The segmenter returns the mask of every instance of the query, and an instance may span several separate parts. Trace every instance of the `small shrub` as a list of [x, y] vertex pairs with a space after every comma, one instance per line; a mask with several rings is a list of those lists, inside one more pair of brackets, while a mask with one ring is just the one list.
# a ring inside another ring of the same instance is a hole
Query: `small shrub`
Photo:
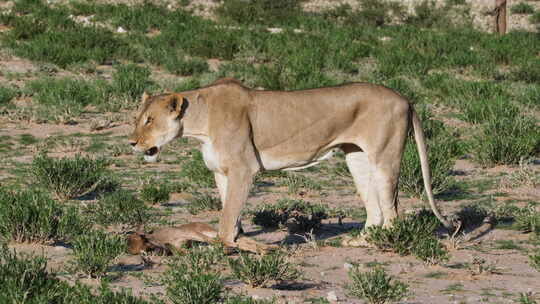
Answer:
[[16, 90], [9, 87], [1, 86], [0, 87], [0, 105], [8, 103], [11, 99], [15, 97], [17, 94]]
[[188, 211], [192, 214], [197, 214], [204, 211], [217, 211], [221, 210], [222, 206], [220, 199], [208, 194], [204, 194], [196, 193], [193, 199], [190, 200], [187, 206]]
[[94, 230], [81, 235], [74, 239], [73, 244], [73, 253], [72, 270], [76, 272], [81, 272], [91, 277], [96, 277], [98, 278], [104, 275], [112, 262], [121, 254], [126, 251], [126, 245], [124, 240], [118, 236], [110, 235], [100, 230]]
[[540, 128], [533, 119], [518, 116], [516, 117], [502, 117], [488, 121], [474, 137], [472, 141], [472, 149], [474, 153], [474, 158], [482, 165], [487, 166], [491, 166], [503, 164], [518, 164], [523, 158], [527, 158], [539, 153], [540, 149]]
[[89, 81], [83, 79], [63, 78], [58, 79], [51, 77], [32, 81], [28, 83], [25, 89], [34, 94], [34, 99], [41, 105], [40, 110], [41, 114], [45, 118], [49, 115], [59, 115], [78, 116], [82, 114], [86, 106], [91, 105], [104, 105], [108, 100], [107, 83], [101, 80]]
[[217, 303], [222, 299], [222, 295], [224, 291], [224, 286], [220, 275], [207, 269], [199, 269], [180, 260], [169, 265], [170, 267], [165, 274], [164, 282], [166, 286], [167, 295], [172, 302], [176, 304], [210, 304]]
[[46, 258], [42, 257], [18, 256], [16, 252], [12, 252], [4, 245], [0, 245], [0, 302], [5, 303], [25, 303], [42, 298], [54, 299], [61, 300], [55, 294], [61, 291], [61, 286], [57, 286], [57, 281], [50, 276], [46, 270], [47, 263]]
[[208, 272], [220, 267], [218, 266], [221, 265], [224, 258], [224, 252], [222, 246], [201, 246], [203, 245], [191, 248], [188, 254], [184, 255], [176, 256], [175, 264], [178, 265], [182, 264], [193, 271]]
[[320, 228], [322, 219], [328, 218], [327, 207], [323, 205], [316, 205], [300, 200], [281, 199], [275, 204], [265, 204], [259, 207], [254, 212], [253, 223], [266, 228], [272, 228], [287, 227], [290, 233], [307, 232]]
[[274, 299], [268, 300], [261, 299], [259, 300], [253, 298], [249, 296], [235, 295], [233, 296], [229, 296], [224, 303], [225, 304], [272, 304], [276, 303]]
[[50, 6], [44, 1], [33, 1], [29, 8], [26, 4], [16, 4], [10, 14], [1, 15], [11, 28], [2, 38], [6, 46], [12, 49], [17, 56], [24, 57], [34, 61], [53, 63], [64, 69], [72, 64], [92, 62], [100, 64], [108, 60], [124, 57], [132, 53], [130, 47], [114, 33], [102, 26], [88, 26], [78, 23], [71, 19], [69, 10], [64, 6]]
[[532, 255], [529, 256], [530, 263], [533, 268], [540, 272], [540, 248], [536, 248]]
[[513, 5], [510, 9], [511, 13], [514, 14], [533, 14], [534, 12], [535, 11], [533, 6], [529, 4], [524, 2], [520, 2], [520, 3]]
[[427, 211], [423, 211], [416, 215], [409, 215], [395, 219], [391, 228], [373, 227], [368, 228], [366, 232], [366, 240], [382, 250], [392, 251], [402, 255], [412, 254], [429, 264], [436, 264], [448, 260], [448, 252], [444, 247], [434, 236], [434, 232], [441, 225], [432, 213]]
[[124, 224], [137, 227], [146, 223], [152, 218], [151, 209], [144, 204], [144, 202], [136, 198], [130, 191], [124, 190], [119, 190], [108, 194], [107, 194], [100, 198], [99, 201], [89, 207], [89, 213], [100, 225]]
[[381, 1], [377, 0], [360, 0], [360, 10], [351, 14], [345, 21], [346, 24], [353, 25], [383, 26], [389, 24], [395, 19], [403, 19], [406, 15], [405, 7], [397, 1], [393, 1], [385, 0]]
[[50, 191], [59, 199], [63, 201], [78, 197], [93, 191], [101, 192], [113, 190], [118, 187], [118, 183], [107, 168], [107, 161], [104, 159], [94, 159], [78, 155], [73, 158], [67, 158], [56, 159], [48, 157], [44, 154], [40, 154], [34, 158], [31, 167], [31, 173], [39, 184], [44, 188]]
[[205, 187], [210, 188], [216, 187], [214, 176], [212, 172], [206, 166], [203, 159], [201, 152], [195, 149], [191, 149], [191, 157], [184, 158], [182, 162], [182, 167], [180, 172], [180, 176], [187, 178], [189, 182], [197, 185], [201, 187]]
[[168, 185], [164, 184], [154, 185], [155, 180], [145, 184], [141, 190], [140, 195], [141, 199], [146, 202], [154, 204], [158, 203], [162, 203], [168, 201], [170, 197], [170, 193], [171, 191]]
[[534, 24], [539, 24], [540, 22], [540, 11], [535, 13], [530, 17], [530, 22]]
[[297, 24], [298, 20], [298, 16], [302, 14], [300, 3], [300, 0], [257, 0], [251, 1], [248, 6], [243, 0], [228, 0], [222, 2], [220, 6], [216, 8], [216, 13], [219, 18], [223, 20], [230, 21], [240, 24], [259, 25], [280, 25]]
[[280, 182], [288, 187], [288, 192], [291, 194], [298, 193], [301, 189], [316, 190], [321, 190], [322, 188], [321, 184], [310, 178], [303, 175], [298, 174], [294, 174], [288, 173], [287, 176]]
[[266, 255], [258, 256], [241, 253], [238, 259], [229, 259], [229, 264], [235, 277], [252, 287], [265, 287], [271, 281], [280, 281], [293, 280], [297, 278], [299, 274], [296, 268], [296, 266], [289, 261], [285, 252], [277, 251]]
[[178, 75], [191, 76], [189, 75], [199, 74], [208, 71], [208, 65], [206, 61], [198, 58], [184, 59], [180, 57], [169, 57], [164, 64], [165, 69], [174, 74]]
[[89, 223], [81, 219], [78, 210], [74, 207], [62, 206], [41, 192], [29, 190], [17, 192], [10, 191], [0, 188], [0, 236], [4, 238], [18, 242], [45, 242], [66, 240], [82, 233], [89, 227]]
[[112, 78], [111, 88], [114, 93], [119, 96], [124, 96], [131, 100], [137, 100], [141, 97], [143, 93], [151, 87], [153, 83], [150, 79], [151, 71], [146, 67], [139, 66], [135, 64], [128, 64], [117, 66]]
[[529, 205], [519, 210], [518, 214], [516, 214], [514, 224], [515, 228], [523, 232], [531, 232], [540, 237], [540, 212], [535, 209], [534, 205]]
[[406, 284], [399, 281], [386, 274], [385, 270], [381, 267], [377, 267], [367, 272], [363, 272], [358, 269], [358, 266], [351, 268], [348, 274], [350, 279], [352, 280], [352, 283], [347, 285], [346, 287], [350, 295], [358, 298], [367, 300], [368, 303], [381, 304], [390, 302], [399, 301], [406, 297], [409, 292]]
[[89, 287], [79, 283], [72, 286], [66, 282], [60, 280], [55, 276], [47, 272], [47, 260], [43, 257], [37, 257], [19, 254], [10, 251], [5, 245], [0, 246], [0, 303], [67, 303], [90, 304], [142, 304], [151, 303], [135, 297], [125, 291], [115, 292], [110, 289], [107, 285], [103, 284], [96, 290], [93, 290]]

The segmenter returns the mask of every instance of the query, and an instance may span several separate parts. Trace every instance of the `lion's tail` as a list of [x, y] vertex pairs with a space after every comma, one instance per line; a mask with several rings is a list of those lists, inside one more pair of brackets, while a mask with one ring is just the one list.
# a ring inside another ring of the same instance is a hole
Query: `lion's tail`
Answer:
[[453, 224], [448, 221], [445, 217], [441, 215], [435, 202], [432, 190], [430, 169], [429, 168], [429, 164], [427, 154], [426, 142], [420, 119], [415, 111], [411, 107], [412, 124], [417, 148], [419, 155], [424, 185], [428, 200], [433, 212], [436, 216], [447, 229], [451, 231], [455, 228]]

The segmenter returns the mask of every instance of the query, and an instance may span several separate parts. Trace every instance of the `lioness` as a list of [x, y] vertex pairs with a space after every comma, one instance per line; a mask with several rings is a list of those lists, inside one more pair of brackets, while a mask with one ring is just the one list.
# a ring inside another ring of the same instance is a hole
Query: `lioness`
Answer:
[[389, 227], [397, 216], [398, 184], [402, 154], [409, 129], [412, 125], [419, 154], [426, 193], [434, 213], [449, 230], [453, 226], [439, 212], [433, 199], [424, 135], [419, 118], [408, 101], [396, 92], [383, 86], [365, 83], [355, 83], [315, 89], [292, 91], [276, 91], [256, 90], [245, 87], [236, 79], [222, 79], [207, 87], [183, 92], [153, 96], [143, 95], [141, 109], [135, 121], [135, 129], [129, 140], [135, 151], [143, 152], [147, 161], [155, 161], [162, 146], [174, 139], [183, 136], [197, 138], [202, 144], [202, 152], [206, 166], [214, 173], [223, 206], [218, 235], [225, 246], [238, 247], [235, 242], [240, 229], [239, 215], [247, 198], [254, 175], [261, 170], [295, 170], [308, 167], [330, 157], [335, 149], [341, 149], [346, 154], [346, 162], [367, 212], [366, 227], [378, 225]]

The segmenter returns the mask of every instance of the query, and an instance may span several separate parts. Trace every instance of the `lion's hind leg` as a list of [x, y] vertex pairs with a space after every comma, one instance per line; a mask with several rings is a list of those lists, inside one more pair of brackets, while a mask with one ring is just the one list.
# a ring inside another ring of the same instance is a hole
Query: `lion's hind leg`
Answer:
[[[343, 149], [346, 154], [345, 157], [348, 168], [353, 178], [358, 193], [366, 208], [367, 218], [364, 228], [375, 226], [381, 226], [384, 220], [383, 215], [379, 201], [379, 194], [376, 187], [374, 176], [374, 168], [370, 162], [366, 153], [355, 146], [347, 145]], [[343, 245], [355, 247], [364, 246], [370, 246], [365, 240], [365, 235], [363, 232], [359, 237], [353, 238], [352, 237], [344, 238]]]

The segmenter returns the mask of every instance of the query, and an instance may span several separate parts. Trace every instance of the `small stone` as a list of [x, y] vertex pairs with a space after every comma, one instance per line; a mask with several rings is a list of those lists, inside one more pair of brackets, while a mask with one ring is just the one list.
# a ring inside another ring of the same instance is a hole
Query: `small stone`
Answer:
[[321, 277], [324, 277], [326, 275], [325, 272], [320, 272]]
[[116, 32], [119, 33], [123, 33], [127, 32], [124, 28], [120, 26], [120, 27], [117, 28]]
[[348, 270], [354, 267], [353, 266], [353, 265], [349, 263], [344, 263], [343, 268], [344, 266], [344, 269]]
[[327, 293], [327, 300], [331, 302], [337, 302], [338, 300], [338, 298], [335, 292], [336, 291], [331, 291]]

